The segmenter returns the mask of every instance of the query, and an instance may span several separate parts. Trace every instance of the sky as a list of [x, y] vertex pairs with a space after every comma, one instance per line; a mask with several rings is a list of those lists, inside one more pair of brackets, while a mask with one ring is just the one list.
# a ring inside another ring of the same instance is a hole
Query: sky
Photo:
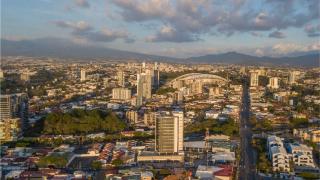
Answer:
[[314, 0], [89, 0], [1, 0], [1, 38], [15, 41], [48, 38], [63, 38], [72, 42], [90, 46], [100, 46], [123, 50], [166, 56], [179, 57], [186, 57], [235, 51], [258, 56], [282, 56], [298, 52], [320, 51], [320, 23], [319, 18], [320, 0]]

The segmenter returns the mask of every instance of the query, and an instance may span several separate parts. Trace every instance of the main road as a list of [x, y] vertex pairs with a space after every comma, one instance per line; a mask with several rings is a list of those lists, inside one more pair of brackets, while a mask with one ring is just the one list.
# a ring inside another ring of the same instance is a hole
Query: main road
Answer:
[[242, 105], [240, 115], [240, 152], [239, 173], [239, 179], [242, 180], [253, 180], [258, 179], [256, 171], [256, 153], [252, 146], [251, 142], [252, 140], [252, 135], [251, 126], [249, 121], [250, 115], [250, 104], [249, 89], [247, 81], [245, 81], [243, 85]]

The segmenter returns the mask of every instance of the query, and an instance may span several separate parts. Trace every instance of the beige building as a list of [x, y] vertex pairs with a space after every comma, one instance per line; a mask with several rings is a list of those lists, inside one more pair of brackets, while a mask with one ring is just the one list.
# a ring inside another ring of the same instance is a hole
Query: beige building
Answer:
[[124, 71], [120, 70], [122, 71], [118, 71], [117, 74], [118, 85], [122, 87], [125, 87], [125, 75]]
[[269, 82], [268, 86], [272, 89], [278, 89], [279, 87], [278, 78], [276, 77], [271, 77], [270, 79], [269, 77]]
[[304, 140], [308, 140], [315, 143], [319, 143], [320, 141], [320, 128], [316, 129], [312, 129], [306, 128], [308, 129], [293, 129], [293, 135], [296, 137], [298, 137]]
[[80, 77], [80, 81], [86, 81], [86, 70], [82, 69], [81, 68]]
[[156, 113], [154, 112], [148, 112], [144, 114], [144, 124], [148, 126], [154, 126], [155, 124], [156, 117]]
[[156, 128], [155, 133], [156, 151], [160, 153], [178, 153], [183, 151], [183, 135], [184, 123], [183, 119], [184, 117], [183, 112], [179, 111], [175, 111], [177, 112], [166, 113], [162, 113], [158, 116], [156, 118]]
[[138, 121], [138, 115], [137, 111], [131, 110], [126, 112], [126, 117], [130, 123], [131, 124], [136, 124]]
[[250, 73], [250, 86], [253, 87], [259, 86], [259, 73], [254, 71]]
[[19, 118], [9, 118], [0, 121], [0, 141], [16, 141], [21, 135], [21, 119]]
[[131, 98], [131, 90], [127, 88], [113, 88], [112, 91], [112, 99], [119, 100], [130, 100]]

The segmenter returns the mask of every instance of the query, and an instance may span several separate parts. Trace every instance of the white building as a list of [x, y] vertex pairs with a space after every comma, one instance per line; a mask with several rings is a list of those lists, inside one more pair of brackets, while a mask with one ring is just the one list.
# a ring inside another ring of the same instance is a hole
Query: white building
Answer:
[[250, 85], [251, 87], [255, 87], [259, 85], [259, 73], [254, 71], [255, 72], [251, 72], [250, 75]]
[[296, 75], [298, 74], [297, 71], [291, 71], [289, 72], [288, 83], [291, 84], [295, 84], [296, 82]]
[[313, 159], [312, 150], [311, 148], [305, 145], [301, 144], [291, 143], [288, 148], [289, 153], [293, 154], [292, 155], [293, 161], [296, 166], [302, 166], [315, 167]]
[[272, 89], [278, 89], [279, 87], [278, 78], [276, 77], [271, 77], [270, 79], [269, 77], [269, 82], [268, 86]]
[[86, 79], [86, 70], [82, 69], [81, 68], [80, 77], [80, 81], [85, 81]]
[[112, 91], [112, 99], [119, 100], [130, 100], [131, 98], [131, 90], [127, 88], [113, 88]]
[[267, 138], [268, 156], [271, 161], [273, 167], [273, 171], [288, 172], [290, 171], [290, 165], [289, 163], [290, 157], [286, 150], [285, 149], [282, 141], [279, 137], [275, 136], [270, 136]]

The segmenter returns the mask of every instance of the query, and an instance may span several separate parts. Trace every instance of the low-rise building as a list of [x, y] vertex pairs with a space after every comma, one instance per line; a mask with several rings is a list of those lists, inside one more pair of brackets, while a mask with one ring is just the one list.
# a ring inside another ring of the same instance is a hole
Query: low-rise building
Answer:
[[303, 144], [294, 143], [290, 143], [288, 147], [288, 152], [292, 154], [293, 161], [296, 167], [297, 166], [305, 166], [312, 167], [316, 166], [314, 164], [312, 152], [312, 148], [309, 147]]

